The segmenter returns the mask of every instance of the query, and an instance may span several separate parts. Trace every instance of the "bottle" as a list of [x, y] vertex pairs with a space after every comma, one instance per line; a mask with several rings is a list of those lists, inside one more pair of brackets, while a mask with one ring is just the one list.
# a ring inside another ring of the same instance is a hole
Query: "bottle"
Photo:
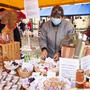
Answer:
[[74, 58], [79, 58], [80, 48], [81, 50], [82, 38], [82, 34], [80, 33], [78, 33], [78, 38], [77, 43], [75, 49]]
[[84, 55], [85, 43], [87, 38], [88, 37], [84, 34], [82, 38], [81, 46], [79, 54], [79, 58], [83, 57]]
[[74, 58], [79, 58], [83, 57], [84, 53], [85, 44], [87, 37], [85, 34], [81, 35], [83, 34], [79, 34], [78, 41], [75, 49]]
[[24, 62], [28, 62], [29, 59], [28, 54], [26, 51], [24, 58]]
[[24, 58], [24, 62], [27, 62], [27, 55], [25, 53]]
[[79, 88], [84, 88], [84, 70], [82, 69], [78, 69], [76, 73], [76, 87]]

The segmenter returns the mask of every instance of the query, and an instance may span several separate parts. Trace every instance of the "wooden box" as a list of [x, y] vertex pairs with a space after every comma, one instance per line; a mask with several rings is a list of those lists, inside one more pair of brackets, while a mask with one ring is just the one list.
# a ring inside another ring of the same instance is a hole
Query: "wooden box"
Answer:
[[[76, 49], [72, 46], [62, 46], [61, 55], [61, 57], [68, 58], [74, 58], [75, 50]], [[85, 56], [90, 55], [90, 45], [86, 45], [83, 52], [83, 56]], [[77, 58], [78, 58], [78, 57], [77, 56]]]
[[73, 46], [62, 46], [61, 53], [61, 57], [66, 58], [73, 58], [74, 57], [75, 47]]
[[20, 59], [20, 43], [18, 42], [10, 42], [12, 43], [4, 44], [0, 44], [0, 56], [2, 56], [2, 59], [5, 60], [11, 60]]

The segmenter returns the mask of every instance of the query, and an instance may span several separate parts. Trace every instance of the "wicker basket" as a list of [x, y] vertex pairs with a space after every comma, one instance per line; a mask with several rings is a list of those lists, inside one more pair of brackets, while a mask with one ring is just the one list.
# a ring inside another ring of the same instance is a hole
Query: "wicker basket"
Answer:
[[25, 70], [22, 70], [20, 66], [17, 70], [18, 75], [23, 78], [25, 78], [29, 77], [32, 73], [33, 72], [29, 72]]

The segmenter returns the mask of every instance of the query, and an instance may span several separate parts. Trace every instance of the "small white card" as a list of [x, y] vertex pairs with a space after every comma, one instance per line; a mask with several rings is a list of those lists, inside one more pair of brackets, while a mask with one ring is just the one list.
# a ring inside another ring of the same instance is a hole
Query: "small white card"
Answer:
[[60, 58], [59, 67], [59, 75], [67, 78], [75, 80], [76, 75], [76, 71], [79, 67], [79, 60], [78, 59], [64, 58]]
[[57, 76], [56, 75], [56, 73], [51, 71], [48, 71], [47, 74], [48, 79], [49, 78]]

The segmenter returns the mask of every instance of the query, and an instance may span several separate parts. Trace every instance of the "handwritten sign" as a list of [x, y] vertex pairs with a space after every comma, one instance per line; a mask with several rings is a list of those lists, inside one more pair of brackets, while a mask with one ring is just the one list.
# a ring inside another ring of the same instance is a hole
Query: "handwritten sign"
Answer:
[[35, 18], [40, 19], [40, 15], [39, 10], [40, 12], [38, 4], [38, 0], [24, 0], [24, 7], [25, 13], [27, 18]]
[[76, 72], [79, 67], [79, 60], [78, 59], [64, 58], [60, 58], [59, 66], [60, 64], [59, 69], [59, 75], [67, 78], [75, 80], [76, 74]]

